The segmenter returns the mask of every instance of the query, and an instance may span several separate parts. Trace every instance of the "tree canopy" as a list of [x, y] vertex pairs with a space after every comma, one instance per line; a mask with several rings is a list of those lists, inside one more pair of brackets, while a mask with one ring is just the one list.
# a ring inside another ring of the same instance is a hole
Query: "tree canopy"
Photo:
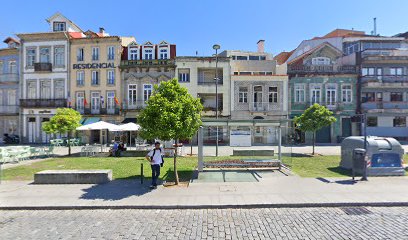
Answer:
[[148, 101], [145, 109], [143, 109], [139, 117], [138, 122], [141, 126], [140, 135], [146, 139], [152, 139], [156, 138], [167, 141], [170, 140], [180, 140], [189, 139], [194, 136], [201, 124], [201, 120], [200, 113], [203, 108], [199, 99], [192, 96], [185, 87], [180, 86], [176, 78], [165, 82], [161, 82], [160, 85], [155, 85], [154, 90]]
[[45, 122], [43, 125], [43, 130], [48, 133], [58, 133], [63, 134], [68, 133], [74, 130], [78, 127], [81, 126], [80, 122], [81, 118], [81, 114], [73, 109], [69, 108], [58, 108], [55, 115], [51, 118], [49, 122]]

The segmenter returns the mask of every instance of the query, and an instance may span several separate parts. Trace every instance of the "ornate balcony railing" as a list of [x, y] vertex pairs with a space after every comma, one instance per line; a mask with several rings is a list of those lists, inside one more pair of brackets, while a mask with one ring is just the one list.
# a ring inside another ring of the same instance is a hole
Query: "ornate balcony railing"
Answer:
[[52, 64], [50, 63], [34, 63], [34, 71], [37, 72], [51, 72], [52, 70]]
[[341, 65], [343, 66], [335, 65], [291, 65], [293, 66], [288, 66], [288, 70], [287, 70], [289, 74], [356, 74], [357, 70], [356, 66], [352, 65]]
[[3, 73], [5, 74], [0, 74], [0, 83], [9, 82], [17, 82], [15, 83], [19, 82], [19, 75], [16, 73]]
[[141, 67], [146, 67], [153, 66], [151, 67], [158, 66], [174, 66], [175, 68], [175, 61], [172, 59], [154, 59], [150, 60], [122, 60], [121, 63], [120, 67], [123, 68], [136, 67], [140, 66]]
[[3, 105], [1, 106], [0, 107], [0, 114], [18, 114], [19, 110], [19, 106], [17, 105]]
[[26, 108], [58, 108], [67, 107], [67, 99], [20, 99], [20, 106]]

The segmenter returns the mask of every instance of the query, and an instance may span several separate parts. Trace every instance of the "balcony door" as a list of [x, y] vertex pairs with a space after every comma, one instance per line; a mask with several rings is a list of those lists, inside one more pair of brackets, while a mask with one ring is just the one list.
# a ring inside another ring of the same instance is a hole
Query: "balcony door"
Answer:
[[337, 91], [336, 86], [332, 85], [328, 85], [326, 88], [326, 102], [327, 106], [329, 109], [333, 109], [335, 107], [336, 103], [336, 93]]
[[253, 91], [253, 102], [254, 110], [258, 111], [261, 110], [262, 110], [263, 91], [263, 87], [261, 86], [254, 86]]
[[100, 98], [101, 100], [100, 95], [100, 93], [98, 92], [92, 92], [91, 95], [91, 113], [94, 114], [99, 114], [100, 112]]
[[107, 113], [110, 114], [114, 114], [115, 112], [115, 103], [114, 99], [115, 95], [115, 92], [111, 91], [110, 91], [108, 92], [107, 93]]
[[82, 115], [84, 112], [84, 92], [77, 92], [76, 97], [76, 110], [80, 112]]
[[40, 98], [43, 99], [51, 99], [51, 81], [49, 80], [42, 80], [40, 83]]
[[318, 103], [320, 104], [321, 102], [321, 87], [319, 86], [311, 86], [310, 95], [311, 100], [310, 98], [310, 100], [311, 104]]
[[37, 141], [35, 141], [36, 133], [36, 118], [32, 117], [30, 117], [29, 119], [28, 117], [27, 133], [28, 141], [29, 143], [33, 143]]
[[45, 122], [49, 122], [50, 119], [48, 118], [42, 118], [41, 125], [41, 135], [42, 143], [48, 143], [50, 139], [50, 134], [48, 134], [44, 131], [42, 130], [43, 128], [43, 126]]

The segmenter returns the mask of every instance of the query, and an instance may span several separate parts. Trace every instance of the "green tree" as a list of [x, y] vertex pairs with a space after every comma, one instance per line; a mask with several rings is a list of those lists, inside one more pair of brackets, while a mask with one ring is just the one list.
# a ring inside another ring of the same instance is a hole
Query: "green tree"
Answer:
[[318, 105], [320, 104], [315, 103], [307, 109], [304, 112], [301, 116], [295, 117], [294, 122], [297, 128], [305, 132], [313, 132], [313, 150], [312, 154], [315, 155], [315, 139], [316, 131], [326, 126], [328, 126], [335, 122], [336, 122], [336, 118], [332, 116], [334, 114], [324, 106]]
[[[51, 118], [49, 122], [45, 122], [42, 127], [45, 132], [51, 134], [57, 134], [55, 133], [64, 134], [68, 133], [67, 134], [68, 139], [68, 143], [69, 143], [71, 136], [72, 132], [78, 127], [81, 126], [80, 122], [81, 118], [81, 114], [73, 109], [69, 108], [58, 108], [55, 115]], [[69, 153], [67, 154], [71, 155], [71, 144], [68, 144], [69, 149]]]
[[185, 140], [190, 139], [194, 136], [201, 124], [200, 112], [204, 109], [199, 99], [194, 97], [189, 93], [185, 87], [180, 86], [177, 79], [173, 79], [166, 82], [161, 82], [160, 85], [155, 85], [153, 92], [147, 103], [147, 106], [142, 111], [139, 117], [138, 121], [141, 126], [140, 134], [145, 139], [153, 139], [157, 138], [164, 141], [174, 140], [175, 142], [174, 164], [175, 184], [179, 184], [179, 180], [177, 170], [177, 149], [179, 140]]

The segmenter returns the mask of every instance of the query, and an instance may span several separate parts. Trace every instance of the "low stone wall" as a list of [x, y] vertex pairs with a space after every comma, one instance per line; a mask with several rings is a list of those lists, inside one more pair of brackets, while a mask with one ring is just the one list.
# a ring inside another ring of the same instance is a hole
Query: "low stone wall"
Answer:
[[240, 150], [234, 149], [233, 152], [233, 156], [274, 156], [274, 150]]
[[120, 156], [123, 157], [145, 157], [148, 153], [150, 151], [137, 150], [139, 151], [133, 150], [126, 150], [128, 151], [124, 151], [120, 153]]
[[39, 172], [35, 173], [34, 178], [34, 183], [37, 184], [95, 184], [106, 183], [112, 180], [112, 170], [46, 170]]

